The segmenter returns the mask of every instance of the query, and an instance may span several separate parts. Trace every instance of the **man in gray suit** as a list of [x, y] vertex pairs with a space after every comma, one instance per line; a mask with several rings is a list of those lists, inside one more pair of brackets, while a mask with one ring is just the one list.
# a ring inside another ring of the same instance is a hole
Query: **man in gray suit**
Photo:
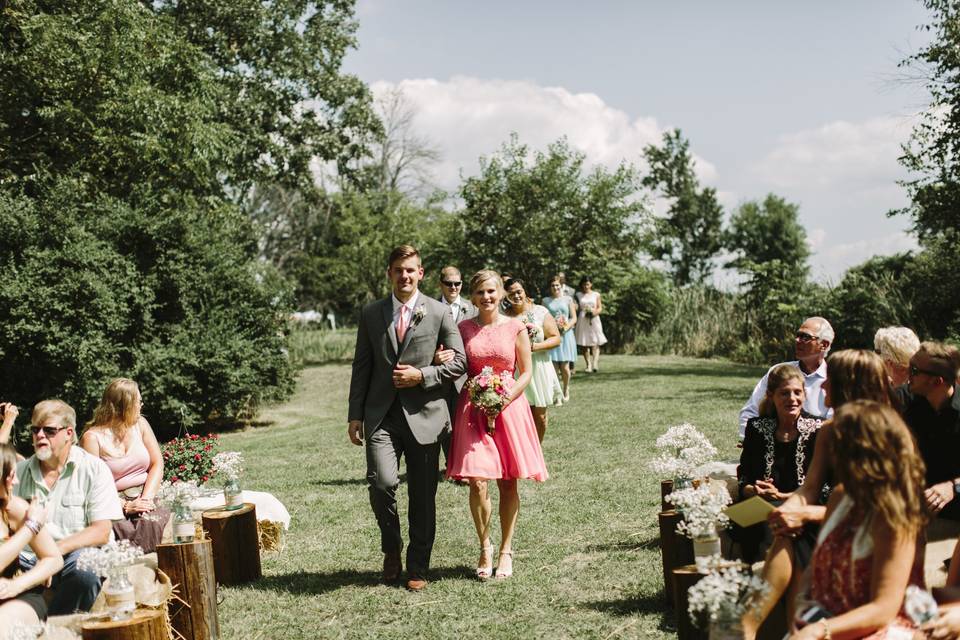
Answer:
[[[381, 532], [381, 547], [384, 554], [383, 577], [388, 583], [398, 580], [402, 570], [400, 554], [403, 546], [396, 501], [400, 456], [406, 456], [409, 505], [408, 524], [410, 539], [406, 557], [408, 590], [419, 591], [426, 587], [426, 577], [436, 530], [435, 504], [439, 450], [438, 436], [450, 427], [450, 418], [446, 399], [453, 381], [464, 373], [466, 362], [461, 337], [450, 313], [439, 301], [420, 294], [417, 287], [424, 274], [417, 249], [402, 244], [391, 252], [387, 274], [392, 284], [392, 296], [364, 306], [359, 322], [349, 395], [348, 436], [353, 443], [359, 445], [366, 441], [367, 478], [371, 505]], [[431, 364], [440, 343], [455, 352], [453, 359], [441, 365]]]
[[[460, 271], [455, 266], [449, 265], [440, 270], [440, 285], [441, 295], [438, 299], [445, 304], [456, 324], [463, 320], [477, 315], [477, 310], [470, 300], [461, 296], [464, 285]], [[456, 404], [460, 393], [466, 380], [466, 372], [454, 381], [447, 399], [449, 412], [453, 421]], [[448, 430], [443, 433], [440, 438], [441, 447], [444, 454], [445, 468], [449, 453], [452, 433]], [[459, 484], [465, 484], [465, 481], [455, 481]]]

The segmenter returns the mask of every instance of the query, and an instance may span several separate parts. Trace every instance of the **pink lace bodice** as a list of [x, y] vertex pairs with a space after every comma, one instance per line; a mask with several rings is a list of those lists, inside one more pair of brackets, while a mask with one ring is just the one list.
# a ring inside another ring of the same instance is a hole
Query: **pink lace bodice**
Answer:
[[516, 357], [516, 338], [518, 333], [525, 330], [523, 322], [516, 318], [509, 318], [500, 324], [481, 327], [474, 319], [465, 320], [458, 324], [464, 344], [467, 361], [467, 376], [472, 377], [480, 373], [485, 366], [491, 366], [495, 372], [508, 371], [511, 375], [514, 373]]

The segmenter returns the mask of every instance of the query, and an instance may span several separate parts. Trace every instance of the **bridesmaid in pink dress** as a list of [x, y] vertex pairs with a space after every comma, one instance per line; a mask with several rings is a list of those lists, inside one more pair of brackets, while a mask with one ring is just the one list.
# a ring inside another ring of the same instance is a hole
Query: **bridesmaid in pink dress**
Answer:
[[[832, 616], [805, 626], [799, 619], [790, 640], [817, 640], [833, 638], [867, 638], [871, 640], [912, 638], [915, 627], [902, 610], [906, 587], [911, 583], [923, 587], [922, 550], [918, 549], [918, 537], [924, 523], [924, 467], [907, 426], [891, 407], [870, 400], [857, 400], [845, 404], [836, 411], [831, 455], [838, 486], [831, 495], [826, 516], [810, 566], [810, 598]], [[799, 618], [804, 618], [805, 609], [798, 609]]]
[[515, 367], [519, 375], [510, 390], [507, 406], [495, 417], [495, 429], [492, 437], [486, 430], [488, 416], [471, 404], [467, 387], [462, 391], [456, 410], [448, 471], [449, 478], [469, 480], [470, 507], [481, 548], [476, 574], [479, 579], [489, 578], [493, 572], [493, 547], [489, 538], [492, 507], [488, 491], [488, 480], [496, 480], [500, 494], [499, 506], [501, 542], [495, 578], [511, 577], [513, 568], [512, 542], [520, 506], [517, 479], [546, 480], [548, 476], [533, 417], [523, 391], [531, 378], [531, 352], [528, 334], [522, 321], [499, 314], [500, 302], [504, 295], [501, 278], [495, 271], [483, 270], [474, 275], [470, 282], [471, 297], [478, 310], [478, 315], [459, 324], [467, 357], [468, 377], [477, 376], [486, 365], [513, 378]]

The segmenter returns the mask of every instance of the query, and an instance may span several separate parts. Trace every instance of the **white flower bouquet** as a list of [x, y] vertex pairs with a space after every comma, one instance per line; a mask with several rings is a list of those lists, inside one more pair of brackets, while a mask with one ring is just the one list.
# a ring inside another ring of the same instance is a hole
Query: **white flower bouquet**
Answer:
[[128, 540], [112, 541], [102, 547], [89, 547], [82, 550], [77, 559], [76, 565], [80, 570], [87, 571], [103, 577], [110, 577], [116, 570], [130, 566], [144, 555], [141, 548], [133, 544]]
[[729, 523], [729, 519], [723, 511], [725, 507], [731, 503], [731, 497], [724, 487], [714, 488], [713, 483], [705, 482], [698, 487], [679, 490], [673, 492], [666, 497], [667, 501], [673, 504], [683, 515], [683, 519], [677, 526], [678, 532], [692, 539], [717, 537], [717, 527], [726, 527]]
[[157, 494], [157, 500], [162, 504], [172, 507], [179, 505], [188, 506], [200, 496], [200, 489], [197, 484], [191, 481], [180, 481], [173, 483], [165, 481], [161, 485]]
[[222, 452], [215, 455], [212, 460], [213, 466], [213, 473], [227, 480], [238, 480], [243, 472], [243, 455], [239, 452], [232, 451], [230, 452]]
[[691, 424], [685, 423], [671, 427], [656, 440], [656, 446], [660, 453], [650, 464], [650, 469], [664, 478], [677, 479], [688, 479], [693, 478], [697, 468], [713, 460], [717, 455], [717, 450], [704, 435]]
[[744, 615], [756, 609], [769, 589], [769, 585], [747, 568], [736, 566], [721, 569], [704, 577], [688, 590], [688, 612], [692, 621], [702, 629], [712, 625], [737, 625]]

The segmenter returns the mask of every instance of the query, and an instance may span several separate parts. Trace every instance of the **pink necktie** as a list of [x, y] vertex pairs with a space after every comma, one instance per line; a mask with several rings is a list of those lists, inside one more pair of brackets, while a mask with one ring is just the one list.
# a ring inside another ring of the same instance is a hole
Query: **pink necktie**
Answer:
[[407, 308], [406, 305], [402, 305], [395, 327], [398, 342], [402, 344], [407, 327], [406, 318], [406, 312]]

